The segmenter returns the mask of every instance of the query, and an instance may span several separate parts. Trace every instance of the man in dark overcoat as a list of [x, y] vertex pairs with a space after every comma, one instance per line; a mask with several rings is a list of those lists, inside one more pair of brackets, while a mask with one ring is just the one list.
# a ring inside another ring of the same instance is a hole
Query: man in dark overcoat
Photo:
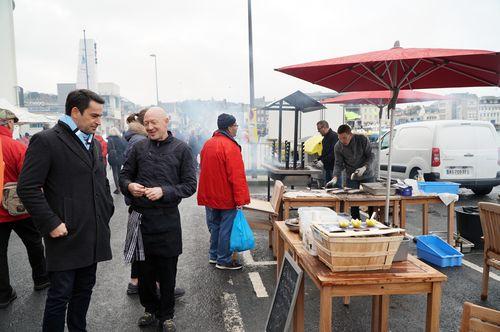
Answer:
[[67, 324], [69, 331], [86, 331], [86, 316], [96, 278], [97, 262], [111, 260], [110, 235], [109, 223], [114, 208], [100, 146], [93, 136], [101, 122], [104, 100], [94, 92], [82, 89], [70, 92], [66, 100], [65, 113], [54, 127], [34, 135], [30, 143], [18, 184], [18, 194], [45, 240], [47, 263], [51, 285], [48, 291], [43, 321], [43, 331], [64, 331], [65, 319], [67, 309]]

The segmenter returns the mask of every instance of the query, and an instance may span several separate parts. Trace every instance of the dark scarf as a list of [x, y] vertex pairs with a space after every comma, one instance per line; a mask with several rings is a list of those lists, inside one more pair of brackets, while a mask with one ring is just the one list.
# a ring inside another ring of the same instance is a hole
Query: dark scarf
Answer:
[[241, 152], [241, 147], [237, 141], [225, 130], [220, 130], [220, 129], [215, 132], [215, 133], [219, 133], [225, 136], [235, 143], [239, 148]]

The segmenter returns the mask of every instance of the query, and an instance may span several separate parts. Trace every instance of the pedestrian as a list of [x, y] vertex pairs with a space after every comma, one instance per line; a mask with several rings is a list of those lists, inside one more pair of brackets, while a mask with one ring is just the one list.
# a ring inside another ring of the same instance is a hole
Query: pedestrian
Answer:
[[43, 331], [64, 331], [65, 317], [69, 331], [86, 331], [86, 316], [96, 278], [97, 262], [111, 260], [110, 233], [109, 222], [114, 211], [114, 207], [107, 178], [100, 144], [93, 136], [101, 122], [104, 100], [98, 95], [90, 90], [80, 89], [69, 93], [66, 100], [65, 113], [54, 127], [36, 134], [32, 137], [18, 183], [18, 194], [37, 227], [43, 236], [46, 247], [47, 266], [51, 285], [48, 291], [43, 320]]
[[[339, 127], [337, 132], [339, 139], [334, 148], [335, 162], [332, 180], [327, 185], [327, 187], [333, 187], [337, 183], [342, 171], [346, 171], [346, 186], [353, 189], [359, 189], [361, 183], [368, 183], [374, 181], [373, 165], [374, 159], [374, 153], [372, 152], [371, 145], [365, 135], [353, 134], [349, 125], [344, 124]], [[359, 207], [351, 207], [351, 217], [355, 219], [360, 219]]]
[[18, 119], [14, 113], [8, 110], [0, 109], [0, 144], [2, 151], [5, 167], [3, 171], [4, 193], [4, 201], [9, 209], [4, 208], [4, 204], [0, 204], [0, 308], [6, 308], [17, 296], [15, 290], [11, 287], [10, 283], [7, 252], [10, 234], [13, 230], [19, 236], [26, 248], [32, 271], [32, 276], [34, 284], [34, 289], [38, 291], [47, 288], [50, 284], [46, 268], [46, 264], [43, 244], [41, 235], [35, 226], [31, 217], [26, 212], [18, 200], [13, 195], [16, 189], [15, 185], [17, 182], [23, 164], [26, 151], [26, 146], [12, 138], [12, 134], [14, 127], [14, 123], [18, 122]]
[[[128, 129], [125, 133], [124, 137], [127, 142], [126, 149], [124, 153], [124, 163], [127, 158], [134, 144], [138, 142], [147, 138], [147, 133], [144, 127], [143, 122], [144, 116], [148, 109], [149, 108], [144, 108], [140, 112], [129, 115], [127, 119]], [[130, 281], [127, 286], [127, 295], [133, 295], [138, 294], [138, 270], [137, 263], [135, 260], [131, 265], [131, 272]], [[131, 201], [125, 195], [125, 203], [130, 207]]]
[[103, 159], [104, 165], [107, 166], [107, 153], [108, 155], [107, 148], [107, 143], [102, 136], [99, 129], [94, 135], [94, 138], [98, 141], [99, 141], [101, 148], [101, 152]]
[[108, 150], [108, 161], [110, 165], [112, 170], [115, 188], [114, 194], [120, 194], [119, 183], [119, 173], [122, 166], [124, 162], [125, 155], [125, 151], [127, 146], [127, 142], [122, 138], [118, 129], [114, 127], [109, 130], [107, 146]]
[[207, 223], [210, 233], [209, 263], [215, 264], [216, 268], [224, 270], [235, 270], [243, 268], [241, 264], [232, 260], [232, 254], [229, 241], [234, 220], [237, 214], [237, 210], [250, 203], [249, 189], [247, 184], [244, 165], [241, 153], [241, 147], [235, 140], [238, 129], [238, 125], [234, 116], [224, 113], [219, 116], [217, 121], [218, 129], [204, 145], [201, 152], [200, 179], [197, 198], [199, 205], [205, 206]]
[[328, 122], [324, 120], [320, 120], [322, 121], [317, 122], [317, 129], [319, 133], [323, 136], [322, 145], [322, 152], [320, 156], [317, 161], [320, 165], [322, 164], [324, 170], [325, 178], [325, 184], [331, 181], [333, 172], [334, 164], [334, 146], [338, 141], [338, 137], [337, 133], [330, 128]]
[[[196, 190], [196, 173], [192, 153], [187, 144], [174, 137], [168, 129], [169, 120], [165, 111], [158, 107], [151, 107], [144, 116], [144, 125], [148, 134], [148, 139], [139, 141], [133, 146], [127, 159], [120, 173], [120, 185], [122, 193], [130, 199], [132, 213], [140, 218], [140, 229], [144, 250], [145, 260], [138, 261], [139, 291], [140, 302], [145, 307], [145, 313], [138, 321], [139, 326], [152, 325], [157, 319], [163, 331], [175, 331], [174, 314], [175, 301], [174, 294], [176, 279], [178, 257], [182, 252], [182, 240], [180, 216], [178, 206], [182, 199], [193, 195]], [[157, 297], [157, 280], [160, 288], [160, 298]]]

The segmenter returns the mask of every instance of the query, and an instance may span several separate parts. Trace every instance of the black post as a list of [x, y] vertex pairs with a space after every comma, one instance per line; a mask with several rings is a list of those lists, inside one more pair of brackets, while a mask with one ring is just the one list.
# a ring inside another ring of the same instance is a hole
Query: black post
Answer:
[[278, 142], [278, 161], [281, 162], [282, 160], [281, 156], [282, 148], [282, 112], [283, 100], [281, 100], [279, 104], [279, 123]]
[[295, 110], [295, 118], [294, 137], [294, 143], [293, 162], [293, 169], [296, 169], [297, 167], [298, 155], [298, 118], [299, 112], [296, 108]]

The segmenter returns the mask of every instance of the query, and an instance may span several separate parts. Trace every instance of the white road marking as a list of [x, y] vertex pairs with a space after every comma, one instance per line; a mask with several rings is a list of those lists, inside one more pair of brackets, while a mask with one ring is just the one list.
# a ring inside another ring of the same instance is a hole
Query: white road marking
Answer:
[[276, 265], [276, 261], [261, 261], [255, 262], [252, 255], [250, 251], [245, 251], [241, 253], [242, 260], [243, 258], [244, 265], [249, 266], [263, 266]]
[[[482, 274], [483, 272], [483, 268], [475, 264], [464, 259], [462, 259], [462, 264]], [[492, 272], [490, 268], [489, 277], [497, 281], [500, 281], [500, 276]]]
[[243, 322], [239, 308], [238, 302], [235, 293], [227, 293], [225, 291], [221, 297], [223, 308], [223, 318], [224, 322], [225, 330], [229, 332], [244, 332]]
[[269, 297], [269, 296], [263, 283], [259, 273], [257, 272], [250, 272], [248, 274], [252, 283], [255, 293], [258, 298], [262, 298]]

